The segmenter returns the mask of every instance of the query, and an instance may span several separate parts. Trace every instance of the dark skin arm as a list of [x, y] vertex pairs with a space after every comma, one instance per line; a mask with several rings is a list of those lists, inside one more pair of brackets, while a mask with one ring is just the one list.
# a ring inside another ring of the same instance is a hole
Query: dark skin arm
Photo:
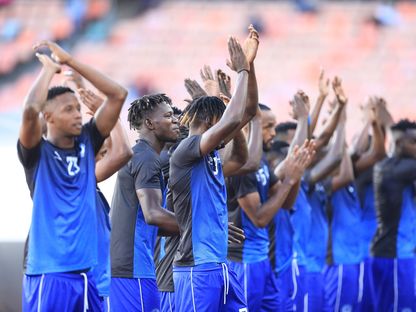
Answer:
[[243, 132], [240, 130], [234, 138], [226, 147], [224, 152], [225, 154], [223, 158], [223, 173], [225, 177], [233, 175], [247, 162], [248, 156], [248, 152], [246, 140]]
[[343, 108], [346, 104], [348, 100], [344, 93], [341, 80], [336, 76], [332, 84], [334, 92], [336, 96], [338, 103], [331, 115], [328, 121], [325, 125], [324, 128], [317, 138], [315, 144], [316, 142], [316, 148], [318, 152], [322, 148], [327, 145], [332, 135], [335, 130], [341, 115]]
[[49, 85], [54, 75], [61, 70], [60, 65], [54, 62], [47, 56], [36, 53], [37, 57], [43, 66], [41, 71], [26, 97], [24, 102], [22, 123], [20, 129], [19, 136], [19, 140], [23, 147], [30, 149], [36, 146], [40, 142], [42, 135], [42, 124], [39, 113], [42, 111], [46, 102]]
[[371, 144], [369, 150], [362, 154], [354, 163], [355, 174], [359, 174], [371, 167], [377, 162], [384, 158], [386, 154], [384, 140], [384, 135], [382, 131], [381, 127], [377, 120], [377, 114], [376, 112], [377, 108], [375, 107], [371, 110], [371, 114], [369, 122], [371, 125], [373, 133]]
[[235, 131], [239, 127], [244, 115], [247, 93], [248, 74], [249, 66], [241, 47], [234, 38], [230, 38], [229, 43], [229, 49], [231, 61], [234, 67], [238, 69], [239, 73], [237, 78], [236, 89], [233, 96], [222, 117], [219, 121], [205, 132], [202, 135], [200, 143], [200, 147], [201, 155], [206, 155], [216, 148], [227, 138], [229, 134]]
[[316, 103], [312, 110], [311, 115], [311, 121], [309, 127], [309, 134], [313, 134], [317, 124], [322, 107], [325, 100], [328, 95], [329, 91], [329, 79], [325, 79], [325, 73], [323, 69], [322, 69], [320, 73], [319, 80], [319, 95], [317, 99]]
[[148, 189], [140, 189], [136, 190], [136, 193], [141, 206], [146, 223], [150, 225], [154, 225], [159, 227], [159, 235], [164, 236], [170, 236], [179, 234], [179, 228], [176, 219], [175, 215], [171, 212], [161, 207], [162, 197], [162, 193], [160, 189], [146, 188]]
[[344, 152], [343, 159], [342, 159], [340, 167], [339, 172], [336, 176], [334, 176], [331, 182], [331, 187], [333, 191], [336, 191], [346, 186], [354, 180], [354, 175], [352, 161], [350, 155], [346, 152]]
[[[336, 129], [334, 142], [332, 144], [330, 149], [323, 159], [320, 161], [311, 169], [309, 179], [309, 183], [314, 184], [326, 178], [333, 170], [339, 166], [342, 160], [344, 153], [345, 131], [345, 118], [342, 118], [338, 124]], [[343, 113], [345, 115], [345, 108]]]
[[97, 128], [103, 137], [107, 137], [115, 125], [118, 119], [122, 106], [127, 95], [127, 91], [122, 87], [108, 77], [88, 65], [82, 63], [75, 59], [67, 52], [55, 43], [50, 41], [43, 41], [34, 46], [36, 50], [41, 47], [48, 47], [52, 52], [53, 57], [56, 62], [67, 65], [76, 71], [102, 93], [106, 96], [106, 100], [97, 112], [95, 116], [95, 120]]
[[307, 149], [301, 149], [300, 151], [296, 150], [290, 157], [286, 163], [286, 170], [288, 171], [284, 180], [279, 185], [277, 190], [265, 203], [261, 204], [259, 193], [255, 192], [248, 194], [238, 199], [239, 206], [241, 207], [256, 227], [266, 227], [274, 216], [283, 205], [286, 198], [293, 187], [298, 181], [302, 175], [304, 170], [305, 169], [310, 158], [309, 153]]

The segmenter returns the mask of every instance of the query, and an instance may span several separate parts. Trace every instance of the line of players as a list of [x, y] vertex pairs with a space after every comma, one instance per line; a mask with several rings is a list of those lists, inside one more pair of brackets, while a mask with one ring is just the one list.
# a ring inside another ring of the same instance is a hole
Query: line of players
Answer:
[[[258, 103], [257, 83], [254, 66], [259, 41], [257, 32], [250, 26], [248, 37], [241, 46], [233, 37], [228, 40], [229, 60], [227, 65], [238, 74], [232, 95], [230, 78], [220, 70], [213, 74], [208, 66], [201, 71], [204, 89], [193, 80], [185, 79], [185, 85], [192, 98], [183, 112], [175, 111], [169, 98], [163, 94], [144, 96], [130, 104], [128, 119], [131, 128], [138, 133], [139, 139], [131, 151], [125, 132], [117, 119], [126, 96], [123, 88], [92, 68], [79, 62], [56, 44], [43, 41], [37, 48], [45, 46], [51, 50], [53, 60], [44, 54], [36, 54], [44, 67], [26, 99], [18, 145], [19, 157], [23, 165], [34, 205], [31, 227], [26, 248], [23, 305], [25, 311], [58, 311], [106, 310], [129, 311], [368, 311], [415, 310], [414, 261], [416, 222], [412, 187], [416, 172], [416, 124], [404, 120], [394, 125], [383, 100], [371, 97], [363, 109], [365, 125], [353, 143], [352, 152], [347, 150], [345, 132], [347, 98], [337, 77], [332, 82], [335, 98], [330, 104], [329, 116], [318, 136], [314, 134], [320, 112], [329, 91], [329, 83], [321, 72], [319, 83], [320, 94], [311, 112], [308, 97], [300, 90], [290, 102], [296, 122], [277, 125], [275, 116], [267, 106]], [[61, 70], [61, 65], [67, 65], [87, 80], [106, 97], [104, 101], [76, 81], [79, 98], [91, 110], [92, 119], [83, 126], [78, 99], [69, 87], [48, 87], [54, 75]], [[118, 171], [111, 209], [111, 232], [109, 216], [110, 207], [96, 185]], [[387, 135], [395, 148], [387, 158], [384, 148]]]

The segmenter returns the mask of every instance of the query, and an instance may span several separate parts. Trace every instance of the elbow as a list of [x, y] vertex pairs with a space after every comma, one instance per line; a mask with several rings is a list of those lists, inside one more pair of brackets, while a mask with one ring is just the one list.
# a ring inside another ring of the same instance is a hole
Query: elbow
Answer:
[[128, 92], [124, 87], [120, 86], [119, 86], [117, 91], [111, 96], [112, 99], [119, 102], [124, 103], [125, 100], [128, 94]]
[[269, 222], [263, 218], [259, 218], [255, 221], [257, 222], [254, 222], [255, 226], [259, 228], [263, 228], [267, 227], [267, 226]]
[[245, 164], [244, 166], [247, 172], [253, 172], [257, 171], [260, 165], [260, 161], [258, 161], [248, 160]]
[[157, 226], [159, 225], [158, 220], [159, 219], [156, 213], [152, 212], [147, 212], [149, 213], [144, 213], [144, 217], [145, 221], [148, 225], [152, 225]]

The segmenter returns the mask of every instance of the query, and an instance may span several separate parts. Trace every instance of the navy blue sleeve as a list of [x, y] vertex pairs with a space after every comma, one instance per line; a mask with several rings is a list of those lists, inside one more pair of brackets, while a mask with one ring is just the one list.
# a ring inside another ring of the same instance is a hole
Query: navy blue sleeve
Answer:
[[254, 174], [247, 174], [249, 175], [242, 176], [238, 176], [232, 177], [231, 182], [231, 184], [234, 189], [236, 196], [237, 199], [245, 196], [251, 193], [259, 192], [258, 191], [257, 186], [257, 182], [255, 177]]
[[180, 160], [180, 164], [184, 166], [189, 166], [200, 159], [201, 159], [200, 144], [201, 139], [202, 135], [196, 135], [185, 139], [181, 142], [172, 155], [175, 159]]
[[148, 154], [143, 154], [138, 155], [134, 155], [130, 163], [131, 167], [131, 173], [134, 179], [135, 187], [136, 190], [141, 189], [148, 188], [161, 189], [161, 182], [160, 180], [161, 176], [160, 161], [158, 157], [154, 157], [154, 155]]
[[25, 148], [18, 139], [17, 145], [17, 149], [19, 161], [20, 161], [24, 168], [29, 169], [33, 168], [38, 162], [40, 158], [42, 141], [44, 140], [42, 137], [38, 144], [34, 147], [30, 149]]
[[85, 131], [89, 136], [90, 137], [95, 155], [98, 153], [104, 143], [105, 137], [103, 137], [99, 131], [96, 126], [95, 118], [91, 118], [91, 120], [87, 123], [83, 125], [83, 131]]

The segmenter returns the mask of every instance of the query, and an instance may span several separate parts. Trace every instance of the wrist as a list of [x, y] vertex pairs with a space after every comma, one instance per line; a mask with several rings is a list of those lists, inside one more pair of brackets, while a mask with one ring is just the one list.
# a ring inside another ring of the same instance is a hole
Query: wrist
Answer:
[[250, 69], [243, 68], [241, 69], [240, 69], [236, 72], [239, 74], [243, 72], [246, 72], [248, 75], [250, 71], [248, 70]]
[[293, 178], [291, 175], [285, 174], [285, 176], [283, 180], [282, 184], [288, 186], [288, 187], [292, 187], [297, 183], [297, 179]]

